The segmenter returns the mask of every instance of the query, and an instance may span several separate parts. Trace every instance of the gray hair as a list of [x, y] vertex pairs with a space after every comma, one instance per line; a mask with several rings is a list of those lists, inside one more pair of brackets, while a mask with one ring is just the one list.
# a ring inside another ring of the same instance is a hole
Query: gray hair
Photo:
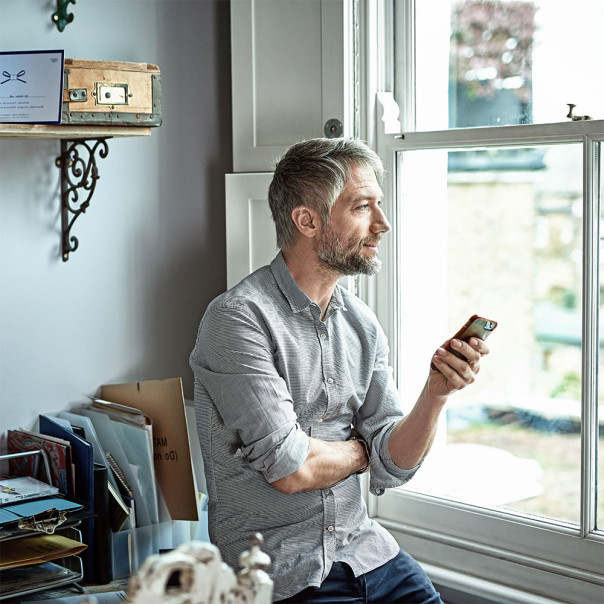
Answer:
[[383, 165], [378, 155], [362, 141], [352, 138], [317, 138], [294, 144], [276, 164], [273, 180], [269, 186], [268, 199], [277, 235], [277, 244], [280, 248], [292, 245], [296, 241], [297, 230], [291, 216], [294, 209], [300, 206], [306, 206], [318, 212], [324, 226], [328, 224], [332, 207], [338, 197], [345, 187], [351, 167], [358, 164], [372, 167], [379, 185], [381, 184], [384, 170]]

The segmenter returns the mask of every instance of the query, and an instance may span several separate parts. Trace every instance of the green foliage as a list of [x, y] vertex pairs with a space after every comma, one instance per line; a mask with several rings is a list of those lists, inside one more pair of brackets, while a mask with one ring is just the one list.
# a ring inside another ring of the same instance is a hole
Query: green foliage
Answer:
[[550, 394], [551, 398], [571, 398], [577, 400], [581, 400], [581, 377], [579, 373], [575, 371], [570, 371], [565, 373], [559, 383], [555, 386]]

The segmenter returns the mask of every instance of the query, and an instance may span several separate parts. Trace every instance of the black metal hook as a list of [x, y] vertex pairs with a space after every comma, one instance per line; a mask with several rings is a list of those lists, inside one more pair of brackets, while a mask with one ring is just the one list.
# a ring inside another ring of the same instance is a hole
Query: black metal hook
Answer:
[[66, 25], [72, 22], [75, 16], [71, 13], [68, 13], [68, 3], [76, 4], [76, 0], [57, 0], [57, 10], [52, 15], [52, 21], [56, 24], [58, 29], [60, 32], [64, 31]]

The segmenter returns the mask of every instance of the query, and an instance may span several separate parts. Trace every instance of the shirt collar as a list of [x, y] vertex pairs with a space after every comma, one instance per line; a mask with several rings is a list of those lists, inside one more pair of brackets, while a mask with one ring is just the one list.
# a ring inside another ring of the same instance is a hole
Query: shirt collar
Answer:
[[[277, 284], [288, 301], [293, 312], [300, 312], [310, 307], [313, 302], [300, 288], [291, 274], [286, 264], [281, 251], [280, 251], [271, 263], [270, 267]], [[328, 316], [338, 310], [345, 310], [340, 285], [335, 286], [329, 305]]]

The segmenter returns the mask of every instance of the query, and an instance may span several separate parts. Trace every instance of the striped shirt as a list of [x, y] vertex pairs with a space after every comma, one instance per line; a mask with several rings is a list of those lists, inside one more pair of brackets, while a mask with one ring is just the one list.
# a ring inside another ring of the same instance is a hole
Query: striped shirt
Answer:
[[408, 481], [416, 471], [399, 469], [390, 458], [388, 445], [391, 428], [402, 416], [388, 361], [387, 340], [374, 314], [360, 299], [336, 285], [325, 318], [321, 320], [321, 309], [298, 287], [280, 254], [271, 262], [213, 301], [204, 314], [190, 361], [194, 373], [197, 429], [204, 460], [209, 499], [209, 534], [229, 565], [236, 567], [239, 554], [247, 549], [249, 536], [259, 531], [264, 536], [264, 549], [270, 556], [275, 600], [287, 598], [310, 586], [320, 586], [336, 560], [348, 563], [356, 576], [376, 568], [394, 557], [400, 549], [392, 535], [368, 517], [361, 491], [360, 478], [356, 473], [326, 489], [290, 494], [282, 494], [269, 484], [298, 470], [309, 453], [309, 436], [328, 441], [343, 441], [350, 435], [351, 425], [367, 440], [371, 451], [370, 490], [376, 495]]

